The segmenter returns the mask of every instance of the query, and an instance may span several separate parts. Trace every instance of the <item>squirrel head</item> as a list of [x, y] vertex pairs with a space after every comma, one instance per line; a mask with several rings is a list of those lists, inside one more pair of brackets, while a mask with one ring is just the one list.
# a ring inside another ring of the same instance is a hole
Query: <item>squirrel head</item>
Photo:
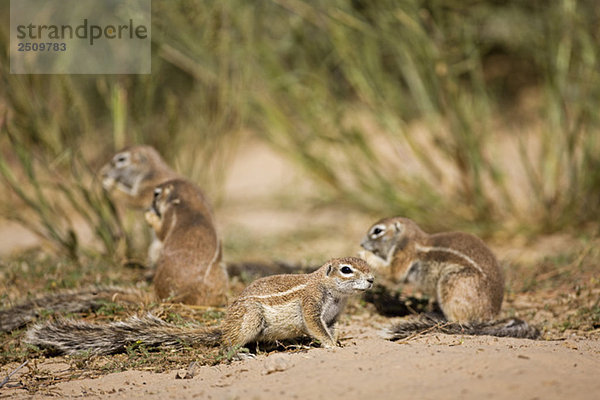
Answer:
[[151, 199], [153, 189], [156, 184], [166, 181], [168, 176], [172, 177], [175, 173], [171, 170], [154, 148], [147, 145], [139, 145], [126, 148], [115, 154], [110, 161], [101, 168], [99, 173], [103, 188], [112, 195], [130, 206], [142, 208], [147, 206]]
[[101, 168], [100, 173], [104, 189], [108, 191], [115, 190], [119, 190], [131, 195], [136, 195], [135, 192], [140, 179], [147, 175], [151, 168], [149, 161], [149, 156], [152, 151], [157, 152], [149, 146], [136, 146], [121, 150], [112, 157], [111, 161]]
[[364, 260], [353, 257], [333, 259], [329, 261], [321, 268], [323, 273], [327, 277], [326, 286], [331, 290], [343, 295], [350, 295], [370, 289], [373, 286], [374, 278], [369, 265]]
[[415, 242], [423, 239], [428, 235], [421, 230], [415, 222], [409, 219], [401, 217], [391, 217], [380, 220], [371, 226], [362, 240], [360, 244], [362, 248], [366, 250], [362, 255], [375, 266], [379, 268], [384, 269], [395, 277], [403, 274], [404, 272], [396, 269], [403, 269], [405, 264], [404, 259], [410, 257], [409, 253], [414, 246], [412, 246]]
[[387, 263], [391, 262], [396, 252], [401, 251], [412, 241], [420, 239], [426, 235], [418, 226], [415, 222], [409, 219], [401, 217], [393, 217], [380, 220], [370, 227], [360, 244], [362, 248], [378, 257]]
[[170, 219], [176, 207], [180, 205], [182, 200], [178, 190], [179, 183], [183, 181], [173, 180], [158, 185], [154, 190], [152, 202], [145, 214], [146, 221], [150, 224], [158, 236], [162, 236], [160, 233], [167, 219]]
[[195, 184], [183, 179], [172, 179], [160, 184], [154, 188], [153, 197], [150, 207], [146, 211], [145, 216], [146, 220], [153, 228], [158, 237], [162, 240], [166, 236], [167, 232], [162, 232], [165, 226], [170, 226], [176, 220], [173, 218], [179, 218], [178, 225], [188, 227], [200, 225], [212, 224], [210, 211], [207, 207], [205, 198]]

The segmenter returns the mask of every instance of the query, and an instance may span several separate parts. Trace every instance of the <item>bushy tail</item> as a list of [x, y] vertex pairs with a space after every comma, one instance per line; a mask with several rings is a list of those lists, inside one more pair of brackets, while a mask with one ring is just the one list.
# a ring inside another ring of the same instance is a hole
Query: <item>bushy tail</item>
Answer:
[[4, 310], [0, 310], [0, 331], [11, 331], [25, 326], [31, 322], [43, 312], [48, 313], [72, 313], [97, 310], [107, 301], [114, 301], [139, 303], [145, 296], [140, 290], [133, 288], [128, 288], [113, 286], [99, 286], [73, 290], [66, 290], [49, 294], [32, 299], [24, 301], [14, 306]]
[[85, 352], [102, 355], [113, 354], [125, 351], [127, 346], [133, 344], [142, 344], [148, 347], [163, 346], [171, 346], [178, 347], [188, 344], [199, 344], [209, 346], [219, 345], [222, 334], [220, 328], [212, 327], [184, 328], [167, 323], [149, 314], [144, 317], [131, 317], [124, 321], [101, 324], [93, 324], [81, 321], [67, 320], [58, 320], [34, 325], [26, 333], [24, 342], [52, 350], [56, 354], [72, 354], [80, 352]]
[[406, 338], [413, 335], [417, 335], [422, 333], [437, 332], [449, 334], [478, 335], [485, 335], [501, 337], [509, 337], [534, 339], [538, 338], [540, 334], [538, 329], [517, 318], [509, 318], [497, 321], [493, 321], [477, 323], [461, 324], [453, 322], [448, 322], [442, 315], [438, 314], [429, 313], [405, 319], [389, 328], [381, 335], [390, 340], [397, 340]]

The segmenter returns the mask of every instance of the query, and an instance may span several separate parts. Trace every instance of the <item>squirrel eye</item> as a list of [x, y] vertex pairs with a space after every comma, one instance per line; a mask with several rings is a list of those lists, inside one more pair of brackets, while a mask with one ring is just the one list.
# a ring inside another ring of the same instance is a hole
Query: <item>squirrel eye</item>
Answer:
[[372, 229], [370, 234], [373, 238], [374, 239], [380, 236], [384, 233], [384, 228], [380, 227], [382, 226], [380, 225], [378, 226], [377, 226]]
[[122, 166], [128, 161], [128, 156], [125, 154], [120, 154], [122, 155], [117, 155], [115, 158], [115, 164], [117, 167]]
[[344, 266], [339, 270], [344, 274], [350, 274], [354, 271], [348, 266]]
[[161, 189], [160, 188], [156, 188], [154, 191], [154, 198], [156, 198], [160, 195], [161, 191]]

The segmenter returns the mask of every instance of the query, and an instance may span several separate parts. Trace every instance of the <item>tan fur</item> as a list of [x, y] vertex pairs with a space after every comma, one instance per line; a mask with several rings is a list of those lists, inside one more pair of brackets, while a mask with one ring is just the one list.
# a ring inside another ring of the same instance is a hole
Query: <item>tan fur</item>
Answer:
[[491, 320], [500, 312], [503, 296], [504, 280], [496, 258], [483, 241], [473, 235], [459, 232], [428, 234], [423, 231], [411, 220], [399, 217], [382, 219], [371, 227], [361, 243], [362, 247], [368, 252], [364, 255], [369, 262], [397, 282], [412, 283], [422, 291], [436, 299], [447, 321], [465, 323]]
[[[144, 213], [146, 220], [153, 230], [154, 237], [148, 251], [149, 263], [157, 267], [153, 280], [156, 294], [160, 299], [198, 305], [225, 305], [228, 286], [228, 276], [221, 259], [221, 246], [216, 233], [212, 212], [209, 204], [199, 188], [182, 178], [168, 166], [152, 146], [140, 145], [124, 149], [113, 156], [112, 160], [101, 169], [101, 175], [104, 188], [115, 198], [134, 208], [151, 208]], [[154, 193], [157, 188], [164, 189], [169, 192], [154, 200]], [[165, 186], [165, 182], [171, 182], [170, 186]]]
[[180, 176], [168, 166], [157, 151], [153, 147], [146, 145], [138, 145], [125, 148], [114, 155], [109, 163], [103, 166], [100, 171], [103, 186], [116, 200], [134, 208], [143, 209], [147, 208], [152, 200], [154, 188], [159, 184], [171, 179], [175, 179]]
[[228, 308], [225, 319], [219, 327], [184, 328], [171, 325], [151, 316], [143, 318], [134, 317], [125, 321], [106, 324], [91, 324], [84, 322], [57, 320], [34, 326], [25, 334], [25, 341], [39, 346], [53, 348], [56, 352], [70, 354], [82, 351], [98, 354], [108, 354], [123, 351], [129, 343], [136, 342], [151, 346], [164, 344], [177, 346], [183, 343], [195, 343], [213, 346], [219, 344], [227, 348], [243, 346], [254, 341], [272, 342], [306, 335], [318, 340], [323, 347], [335, 347], [337, 342], [334, 326], [344, 308], [347, 298], [372, 288], [373, 278], [368, 264], [360, 259], [351, 257], [331, 260], [313, 273], [294, 275], [279, 275], [262, 278], [250, 284]]
[[[324, 347], [333, 347], [337, 344], [333, 327], [349, 296], [371, 288], [373, 280], [368, 264], [357, 258], [334, 259], [311, 274], [285, 275], [278, 275], [259, 279], [246, 288], [230, 306], [222, 328], [224, 332], [223, 341], [230, 346], [243, 345], [252, 341], [275, 341], [307, 335], [319, 340]], [[342, 269], [346, 266], [352, 270], [352, 274], [344, 274]]]
[[[116, 153], [109, 162], [101, 168], [100, 173], [103, 187], [119, 205], [137, 209], [145, 209], [149, 207], [152, 201], [154, 188], [165, 181], [179, 178], [178, 174], [170, 168], [154, 148], [147, 145], [136, 145], [124, 149]], [[155, 266], [162, 248], [162, 243], [154, 235], [148, 250], [148, 258], [150, 265]]]
[[194, 184], [182, 179], [175, 179], [158, 185], [155, 189], [152, 205], [145, 215], [147, 221], [151, 226], [162, 246], [159, 253], [154, 283], [156, 294], [162, 300], [176, 301], [189, 304], [212, 305], [216, 306], [226, 304], [226, 295], [228, 288], [228, 274], [222, 261], [221, 246], [214, 224], [212, 212], [208, 203], [201, 192]]

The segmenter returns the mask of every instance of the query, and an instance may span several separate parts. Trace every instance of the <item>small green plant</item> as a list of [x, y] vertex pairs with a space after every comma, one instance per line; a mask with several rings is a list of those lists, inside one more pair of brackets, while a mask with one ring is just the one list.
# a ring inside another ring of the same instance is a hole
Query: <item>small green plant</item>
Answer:
[[248, 354], [251, 352], [248, 348], [240, 346], [233, 346], [231, 347], [221, 348], [218, 354], [215, 358], [216, 362], [220, 363], [223, 362], [230, 362], [235, 359], [236, 356], [241, 353]]
[[69, 356], [69, 358], [75, 368], [82, 370], [86, 369], [95, 356], [92, 352], [88, 351], [81, 351]]
[[189, 321], [186, 321], [183, 317], [176, 313], [170, 312], [167, 315], [166, 321], [172, 323], [176, 325], [183, 325], [187, 323]]
[[149, 356], [149, 352], [147, 346], [141, 341], [136, 341], [126, 347], [126, 352], [128, 356], [130, 359], [135, 358], [139, 358], [140, 354], [144, 358]]
[[122, 305], [117, 303], [106, 301], [100, 301], [98, 302], [102, 305], [94, 312], [99, 315], [110, 316], [112, 316], [121, 313], [125, 311], [125, 307]]

